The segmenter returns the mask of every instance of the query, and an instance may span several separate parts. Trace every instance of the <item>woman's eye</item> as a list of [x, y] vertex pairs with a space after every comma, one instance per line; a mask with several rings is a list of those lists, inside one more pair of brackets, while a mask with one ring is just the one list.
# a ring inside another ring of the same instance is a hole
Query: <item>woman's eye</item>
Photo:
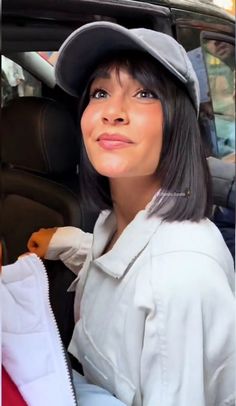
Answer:
[[90, 98], [94, 99], [98, 99], [105, 98], [109, 95], [108, 94], [104, 89], [96, 89], [92, 91], [90, 95]]
[[157, 99], [157, 96], [152, 91], [143, 89], [144, 90], [140, 90], [137, 94], [136, 96], [139, 98], [146, 98], [151, 99], [149, 98], [153, 99], [153, 98]]

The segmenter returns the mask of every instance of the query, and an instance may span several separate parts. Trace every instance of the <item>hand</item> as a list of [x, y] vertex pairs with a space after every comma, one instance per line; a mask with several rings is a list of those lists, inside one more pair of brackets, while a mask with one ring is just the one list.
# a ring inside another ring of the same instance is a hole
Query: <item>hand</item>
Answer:
[[49, 244], [51, 239], [53, 235], [56, 231], [58, 227], [55, 227], [46, 229], [43, 228], [38, 231], [33, 233], [28, 241], [27, 246], [29, 250], [29, 251], [34, 253], [41, 258], [44, 258], [48, 249]]

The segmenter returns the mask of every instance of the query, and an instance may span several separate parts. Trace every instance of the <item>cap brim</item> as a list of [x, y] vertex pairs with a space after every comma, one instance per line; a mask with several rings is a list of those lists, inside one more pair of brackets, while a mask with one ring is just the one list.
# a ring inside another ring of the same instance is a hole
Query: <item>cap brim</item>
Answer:
[[150, 46], [143, 40], [141, 36], [138, 37], [129, 30], [124, 27], [108, 22], [94, 22], [81, 27], [72, 33], [63, 44], [59, 51], [59, 55], [55, 69], [56, 81], [61, 88], [71, 95], [76, 97], [80, 96], [85, 86], [89, 76], [95, 67], [103, 57], [111, 52], [126, 50], [130, 50], [146, 51], [163, 65], [184, 83], [186, 83], [186, 78], [179, 72], [156, 50]]

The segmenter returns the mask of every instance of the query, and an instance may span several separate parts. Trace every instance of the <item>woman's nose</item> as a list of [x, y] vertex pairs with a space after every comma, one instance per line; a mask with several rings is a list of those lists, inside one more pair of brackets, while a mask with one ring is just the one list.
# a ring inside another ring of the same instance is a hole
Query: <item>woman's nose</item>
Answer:
[[126, 124], [128, 121], [125, 115], [123, 114], [116, 115], [114, 114], [112, 115], [110, 114], [103, 117], [103, 122], [109, 124], [115, 125], [119, 125]]
[[123, 125], [128, 123], [128, 115], [124, 108], [123, 108], [117, 104], [113, 103], [111, 104], [106, 106], [105, 110], [103, 111], [103, 115], [102, 120], [104, 124], [119, 125]]

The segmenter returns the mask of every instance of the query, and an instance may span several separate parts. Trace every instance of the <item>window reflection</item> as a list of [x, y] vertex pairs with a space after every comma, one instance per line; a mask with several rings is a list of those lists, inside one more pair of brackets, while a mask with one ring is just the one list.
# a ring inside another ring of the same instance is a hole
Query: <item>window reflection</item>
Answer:
[[218, 153], [221, 158], [235, 152], [235, 76], [234, 53], [234, 45], [227, 42], [211, 39], [203, 39], [203, 49], [206, 66], [208, 73], [209, 83], [212, 101], [215, 124], [217, 135]]

